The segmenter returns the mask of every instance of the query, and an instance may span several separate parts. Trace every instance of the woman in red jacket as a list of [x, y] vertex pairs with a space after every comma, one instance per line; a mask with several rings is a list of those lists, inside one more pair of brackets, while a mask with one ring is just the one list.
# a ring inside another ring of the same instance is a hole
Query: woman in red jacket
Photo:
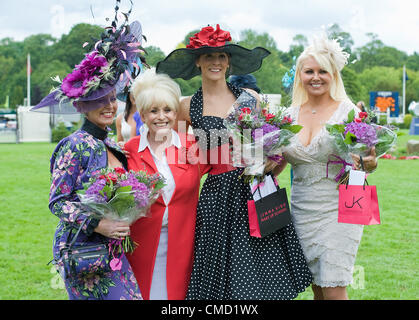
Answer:
[[165, 178], [166, 182], [162, 195], [151, 208], [151, 216], [140, 219], [131, 226], [131, 237], [138, 245], [134, 252], [128, 257], [141, 290], [144, 299], [173, 300], [184, 299], [187, 291], [193, 262], [195, 223], [200, 181], [201, 177], [214, 167], [207, 164], [200, 164], [197, 158], [193, 156], [195, 146], [193, 136], [179, 134], [173, 129], [179, 105], [180, 89], [178, 85], [165, 74], [156, 74], [153, 68], [138, 76], [132, 85], [131, 90], [143, 122], [146, 126], [142, 134], [131, 139], [125, 144], [125, 149], [130, 155], [128, 162], [128, 168], [134, 170], [144, 170], [150, 173], [158, 172]]

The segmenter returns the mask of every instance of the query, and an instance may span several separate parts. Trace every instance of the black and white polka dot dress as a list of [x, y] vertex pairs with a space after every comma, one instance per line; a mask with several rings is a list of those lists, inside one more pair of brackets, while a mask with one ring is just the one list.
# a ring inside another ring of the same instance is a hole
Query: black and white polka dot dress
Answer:
[[[194, 263], [187, 295], [187, 299], [277, 299], [293, 299], [312, 283], [312, 276], [308, 268], [303, 252], [292, 224], [264, 238], [250, 237], [247, 207], [247, 202], [251, 197], [249, 185], [244, 183], [239, 177], [241, 169], [218, 175], [209, 174], [202, 188], [198, 205], [196, 226], [195, 255]], [[211, 116], [203, 116], [203, 101], [202, 88], [192, 98], [190, 108], [190, 115], [193, 128], [203, 130], [208, 133], [213, 129], [219, 129], [224, 127], [222, 118]], [[227, 83], [234, 95], [238, 97], [242, 90]]]

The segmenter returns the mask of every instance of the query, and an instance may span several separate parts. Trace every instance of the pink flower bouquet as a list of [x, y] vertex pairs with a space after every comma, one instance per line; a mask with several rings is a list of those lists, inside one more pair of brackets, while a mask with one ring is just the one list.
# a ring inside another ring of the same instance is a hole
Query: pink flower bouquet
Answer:
[[334, 138], [335, 143], [338, 150], [339, 154], [354, 153], [362, 156], [366, 156], [370, 154], [370, 148], [375, 147], [377, 157], [384, 155], [396, 142], [397, 134], [390, 126], [381, 126], [370, 122], [372, 115], [366, 112], [360, 112], [358, 117], [355, 117], [355, 109], [349, 112], [347, 121], [342, 124], [326, 125], [326, 129]]
[[280, 155], [282, 151], [282, 147], [288, 145], [292, 137], [301, 130], [302, 127], [298, 125], [292, 125], [292, 119], [284, 114], [283, 109], [275, 113], [270, 113], [267, 107], [268, 103], [266, 96], [259, 107], [256, 99], [251, 94], [244, 92], [239, 96], [234, 105], [234, 109], [224, 121], [224, 124], [229, 131], [235, 142], [239, 142], [240, 148], [240, 160], [235, 150], [237, 145], [233, 147], [234, 159], [233, 167], [244, 167], [243, 174], [245, 181], [250, 182], [256, 177], [263, 179], [264, 175], [263, 173], [267, 160], [271, 160], [280, 163], [283, 158]]
[[[90, 178], [89, 182], [84, 184], [84, 189], [77, 192], [81, 205], [93, 216], [100, 219], [105, 218], [112, 220], [128, 222], [130, 224], [138, 219], [147, 215], [151, 206], [159, 196], [164, 184], [163, 178], [159, 174], [148, 175], [144, 172], [126, 171], [122, 168], [111, 169], [107, 168], [102, 170]], [[135, 245], [131, 238], [127, 237], [122, 242], [122, 247], [125, 252], [133, 252]]]

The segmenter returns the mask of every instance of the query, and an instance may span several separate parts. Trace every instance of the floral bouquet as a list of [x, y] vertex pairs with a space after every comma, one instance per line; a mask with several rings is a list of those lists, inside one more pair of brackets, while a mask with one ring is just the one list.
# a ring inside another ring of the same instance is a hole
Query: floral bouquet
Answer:
[[343, 154], [352, 153], [362, 156], [366, 156], [370, 154], [370, 149], [374, 146], [377, 157], [380, 157], [386, 153], [396, 142], [397, 134], [394, 130], [387, 126], [382, 126], [372, 123], [371, 122], [371, 118], [375, 115], [371, 112], [360, 112], [359, 117], [355, 117], [355, 109], [349, 112], [347, 121], [342, 124], [326, 125], [328, 132], [333, 136], [339, 153]]
[[[284, 114], [284, 108], [274, 113], [270, 113], [268, 107], [269, 103], [265, 95], [259, 106], [255, 97], [245, 91], [239, 97], [233, 105], [234, 109], [224, 121], [224, 124], [230, 132], [231, 136], [240, 142], [241, 152], [239, 160], [236, 152], [233, 157], [233, 166], [240, 167], [244, 167], [242, 176], [246, 182], [251, 183], [256, 176], [259, 180], [263, 180], [264, 175], [263, 173], [267, 160], [273, 160], [279, 164], [283, 158], [279, 155], [282, 151], [282, 147], [288, 145], [292, 137], [301, 130], [302, 126], [292, 125], [292, 119]], [[233, 152], [236, 151], [233, 145]]]
[[[144, 172], [127, 171], [122, 168], [116, 168], [114, 169], [106, 168], [99, 171], [97, 174], [90, 178], [89, 182], [83, 184], [84, 189], [77, 192], [80, 202], [85, 209], [89, 211], [91, 215], [100, 219], [105, 218], [112, 220], [132, 223], [141, 217], [147, 216], [150, 207], [161, 194], [161, 190], [164, 186], [164, 180], [159, 174], [148, 175]], [[130, 237], [126, 237], [121, 242], [123, 252], [132, 252], [135, 248], [135, 244]]]

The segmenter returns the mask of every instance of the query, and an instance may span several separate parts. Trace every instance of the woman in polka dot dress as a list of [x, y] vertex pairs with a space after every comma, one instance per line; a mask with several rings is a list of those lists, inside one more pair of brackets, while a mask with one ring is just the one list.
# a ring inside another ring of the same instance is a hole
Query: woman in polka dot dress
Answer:
[[[195, 256], [187, 299], [293, 299], [311, 284], [312, 278], [298, 239], [292, 224], [264, 238], [251, 237], [249, 233], [247, 202], [251, 198], [250, 187], [239, 178], [241, 170], [237, 169], [220, 175], [209, 174], [202, 188], [197, 210], [195, 249]], [[233, 104], [243, 91], [225, 81], [228, 68], [236, 74], [244, 74], [253, 72], [260, 68], [263, 58], [270, 54], [267, 50], [259, 47], [252, 50], [246, 49], [234, 44], [225, 44], [231, 40], [229, 33], [220, 29], [218, 25], [216, 31], [211, 27], [204, 28], [192, 38], [187, 48], [176, 50], [157, 65], [157, 72], [166, 73], [175, 78], [179, 77], [187, 80], [198, 74], [202, 74], [202, 87], [192, 96], [182, 101], [178, 119], [183, 120], [192, 125], [195, 135], [201, 140], [211, 141], [220, 140], [212, 135], [218, 130], [225, 129], [223, 122]]]

